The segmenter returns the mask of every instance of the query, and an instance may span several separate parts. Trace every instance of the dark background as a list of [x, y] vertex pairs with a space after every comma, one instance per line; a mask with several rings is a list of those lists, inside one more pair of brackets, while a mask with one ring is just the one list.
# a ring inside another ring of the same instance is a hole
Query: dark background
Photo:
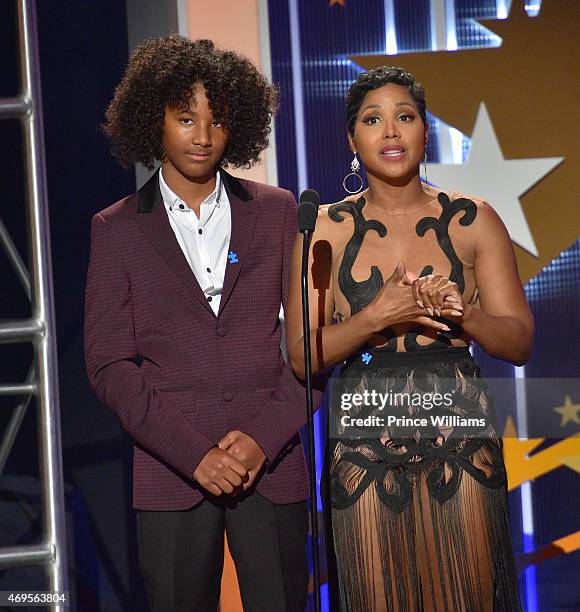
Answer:
[[[88, 262], [90, 219], [97, 211], [135, 190], [135, 172], [121, 169], [109, 154], [107, 142], [98, 127], [128, 58], [126, 3], [115, 0], [80, 2], [54, 0], [37, 3], [37, 11], [54, 278], [68, 536], [70, 553], [70, 586], [79, 610], [146, 610], [144, 593], [136, 562], [133, 513], [131, 509], [130, 442], [116, 421], [91, 395], [84, 367], [82, 331], [85, 275]], [[0, 482], [0, 545], [35, 542], [40, 535], [36, 413], [32, 402]], [[4, 120], [0, 122], [0, 214], [24, 260], [28, 262], [26, 242], [22, 138], [18, 120]], [[8, 1], [0, 9], [0, 97], [17, 95], [19, 88], [15, 1]], [[28, 301], [4, 255], [0, 257], [0, 319], [23, 319], [31, 313]], [[32, 358], [30, 345], [0, 346], [1, 382], [22, 382]], [[41, 568], [0, 571], [0, 589], [46, 588]], [[15, 398], [1, 398], [0, 427], [3, 432]]]

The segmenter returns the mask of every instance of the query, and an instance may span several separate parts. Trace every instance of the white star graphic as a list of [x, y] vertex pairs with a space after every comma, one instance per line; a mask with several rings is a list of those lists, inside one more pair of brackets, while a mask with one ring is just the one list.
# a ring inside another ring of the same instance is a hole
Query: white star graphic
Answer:
[[534, 256], [538, 257], [538, 251], [521, 205], [519, 197], [528, 191], [563, 161], [564, 157], [535, 158], [506, 160], [504, 158], [486, 107], [482, 101], [471, 137], [471, 147], [467, 161], [463, 164], [428, 164], [428, 181], [444, 188], [450, 187], [462, 193], [480, 196], [490, 203], [499, 214], [507, 228], [512, 240]]

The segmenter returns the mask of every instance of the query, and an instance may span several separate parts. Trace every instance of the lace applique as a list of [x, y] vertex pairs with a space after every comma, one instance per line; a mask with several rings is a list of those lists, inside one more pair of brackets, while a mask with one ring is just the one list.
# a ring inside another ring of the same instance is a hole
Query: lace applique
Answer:
[[367, 221], [364, 217], [362, 210], [366, 202], [365, 197], [361, 197], [355, 202], [347, 201], [332, 205], [328, 212], [330, 218], [334, 221], [339, 223], [344, 221], [344, 217], [339, 214], [344, 211], [353, 217], [355, 227], [353, 234], [345, 248], [343, 259], [340, 267], [338, 276], [340, 289], [350, 305], [351, 316], [355, 314], [368, 305], [385, 283], [380, 270], [377, 266], [371, 266], [371, 274], [367, 280], [359, 282], [355, 281], [352, 276], [352, 268], [360, 250], [365, 234], [369, 231], [376, 231], [382, 239], [387, 235], [387, 229], [383, 224], [376, 220]]
[[[360, 282], [355, 281], [352, 276], [352, 270], [367, 231], [374, 230], [383, 238], [387, 236], [387, 229], [384, 224], [376, 220], [366, 221], [363, 211], [366, 201], [363, 195], [355, 202], [347, 201], [332, 205], [329, 209], [329, 217], [336, 222], [344, 222], [344, 217], [339, 213], [349, 213], [355, 222], [353, 234], [346, 246], [338, 274], [339, 288], [348, 302], [353, 315], [369, 304], [385, 283], [382, 274], [378, 266], [371, 266], [371, 273], [368, 279]], [[451, 201], [446, 193], [440, 192], [437, 198], [443, 209], [439, 218], [425, 217], [416, 224], [416, 234], [422, 238], [429, 229], [434, 230], [440, 247], [450, 262], [451, 266], [450, 280], [456, 283], [463, 294], [465, 287], [463, 265], [456, 253], [449, 235], [449, 225], [454, 216], [460, 212], [465, 211], [459, 222], [463, 226], [468, 226], [473, 222], [477, 214], [477, 208], [474, 202], [466, 198], [459, 198]], [[446, 319], [441, 319], [452, 329], [448, 332], [442, 331], [430, 344], [418, 344], [417, 337], [424, 334], [424, 327], [417, 326], [405, 334], [404, 339], [405, 351], [411, 351], [450, 347], [452, 339], [461, 336], [462, 328], [455, 323]], [[380, 333], [388, 340], [379, 350], [390, 352], [396, 351], [396, 339], [389, 329]], [[433, 273], [433, 266], [427, 264], [420, 273], [420, 277]]]
[[[437, 426], [427, 425], [409, 435], [409, 430], [393, 426], [377, 429], [365, 428], [372, 437], [363, 439], [340, 436], [335, 442], [331, 470], [332, 506], [339, 510], [353, 505], [369, 486], [374, 486], [381, 501], [393, 511], [400, 512], [411, 502], [414, 477], [421, 471], [426, 474], [426, 482], [430, 495], [442, 504], [457, 492], [464, 471], [486, 487], [499, 488], [505, 485], [506, 477], [500, 441], [495, 430], [495, 416], [477, 365], [470, 357], [452, 363], [444, 363], [436, 360], [411, 366], [398, 366], [376, 369], [366, 369], [355, 363], [342, 374], [334, 396], [363, 389], [396, 393], [403, 392], [411, 380], [413, 391], [451, 393], [454, 398], [453, 406], [436, 406], [429, 412], [433, 417], [459, 416], [464, 419], [475, 419], [485, 417], [485, 426], [467, 425], [456, 425], [445, 436]], [[409, 406], [389, 406], [389, 415], [409, 416]], [[365, 419], [373, 409], [362, 407], [357, 413], [349, 412], [350, 416]], [[489, 473], [477, 466], [478, 462], [488, 467]], [[449, 384], [453, 387], [442, 389], [441, 384]], [[449, 476], [446, 480], [446, 466]]]
[[421, 237], [430, 229], [434, 230], [440, 247], [451, 263], [451, 272], [448, 279], [457, 284], [461, 293], [465, 291], [465, 284], [463, 272], [463, 265], [456, 253], [449, 235], [449, 225], [453, 217], [460, 211], [464, 211], [464, 214], [459, 221], [459, 225], [468, 226], [475, 220], [477, 212], [477, 208], [474, 202], [466, 198], [459, 198], [451, 201], [445, 192], [438, 193], [438, 200], [442, 207], [442, 211], [439, 219], [432, 217], [426, 217], [420, 220], [416, 226], [416, 234]]

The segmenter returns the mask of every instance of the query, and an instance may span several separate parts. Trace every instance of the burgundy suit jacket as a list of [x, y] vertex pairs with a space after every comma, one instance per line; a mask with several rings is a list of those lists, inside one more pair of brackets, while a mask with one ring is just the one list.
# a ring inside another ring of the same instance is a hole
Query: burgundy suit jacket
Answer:
[[202, 500], [206, 492], [191, 479], [200, 460], [229, 431], [237, 429], [253, 437], [268, 457], [268, 468], [256, 484], [258, 492], [277, 504], [305, 500], [308, 494], [307, 478], [301, 441], [297, 432], [306, 420], [304, 389], [285, 362], [280, 350], [281, 328], [278, 318], [281, 300], [285, 307], [288, 296], [290, 253], [297, 232], [296, 203], [290, 191], [235, 178], [221, 170], [231, 205], [232, 230], [229, 249], [237, 254], [238, 263], [227, 263], [218, 316], [214, 314], [182, 252], [169, 223], [155, 174], [139, 191], [96, 214], [92, 221], [91, 252], [86, 291], [85, 334], [85, 359], [90, 383], [98, 398], [114, 413], [134, 440], [133, 507], [148, 510], [177, 510], [190, 508]]

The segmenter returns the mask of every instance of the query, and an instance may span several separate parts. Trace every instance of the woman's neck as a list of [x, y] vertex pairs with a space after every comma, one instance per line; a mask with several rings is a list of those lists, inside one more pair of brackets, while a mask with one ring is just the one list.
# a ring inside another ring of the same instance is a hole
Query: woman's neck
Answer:
[[369, 187], [364, 195], [375, 207], [384, 209], [388, 214], [397, 214], [406, 213], [424, 205], [433, 198], [424, 188], [418, 174], [406, 182], [401, 182], [400, 184], [390, 183], [371, 175], [367, 175]]

